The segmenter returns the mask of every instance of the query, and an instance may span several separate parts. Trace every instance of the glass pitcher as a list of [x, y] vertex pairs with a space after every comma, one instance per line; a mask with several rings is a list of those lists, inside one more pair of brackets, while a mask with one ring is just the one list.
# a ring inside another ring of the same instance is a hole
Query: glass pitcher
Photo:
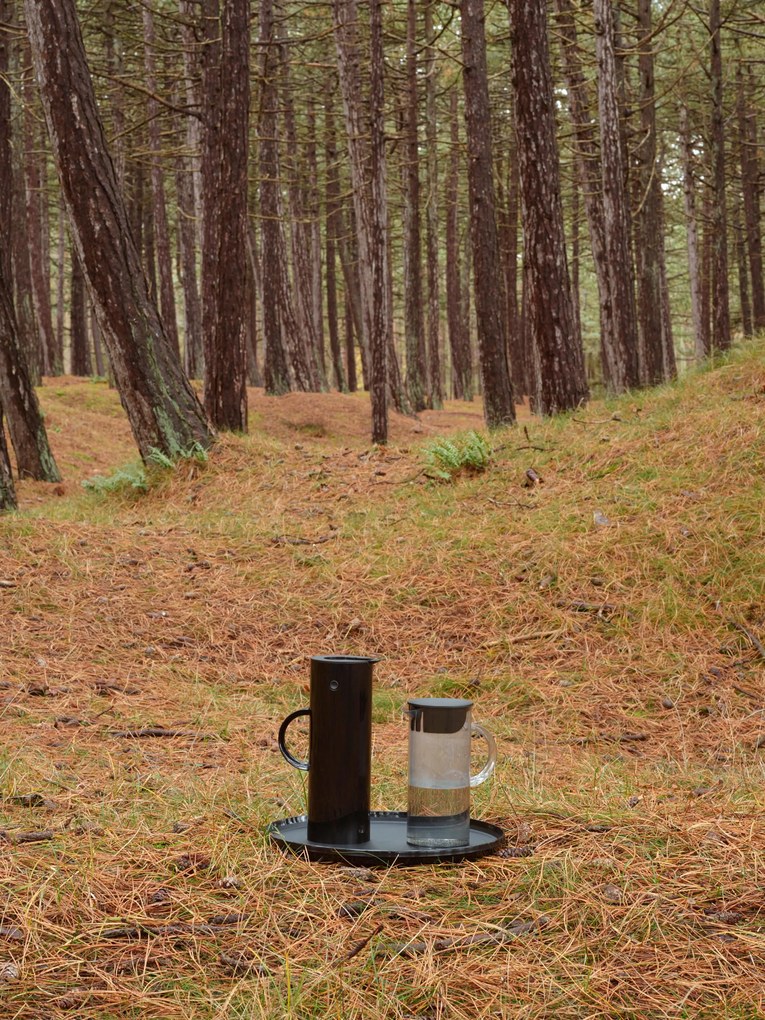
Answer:
[[[468, 845], [470, 840], [470, 789], [484, 782], [494, 771], [496, 760], [496, 745], [492, 735], [476, 723], [471, 722], [472, 701], [457, 699], [422, 698], [409, 700], [409, 756], [407, 844], [425, 847], [452, 847]], [[488, 759], [483, 769], [475, 776], [470, 775], [471, 736], [475, 734], [483, 737], [488, 745]]]

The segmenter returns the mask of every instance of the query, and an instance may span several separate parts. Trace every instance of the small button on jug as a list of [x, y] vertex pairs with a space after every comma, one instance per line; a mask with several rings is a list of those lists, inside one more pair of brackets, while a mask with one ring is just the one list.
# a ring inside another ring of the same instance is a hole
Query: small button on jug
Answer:
[[[470, 789], [485, 781], [493, 772], [496, 760], [496, 747], [493, 736], [477, 724], [471, 722], [472, 701], [457, 699], [422, 698], [409, 700], [409, 767], [407, 843], [422, 847], [455, 847], [470, 844]], [[470, 747], [472, 734], [478, 734], [486, 740], [489, 750], [487, 763], [477, 775], [470, 776]]]

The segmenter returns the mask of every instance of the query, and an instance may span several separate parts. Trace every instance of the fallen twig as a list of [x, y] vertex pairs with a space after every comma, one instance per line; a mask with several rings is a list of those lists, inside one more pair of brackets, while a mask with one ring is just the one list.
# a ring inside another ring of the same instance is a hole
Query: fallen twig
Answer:
[[533, 504], [529, 504], [518, 501], [501, 501], [491, 498], [486, 501], [493, 505], [503, 507], [516, 507], [524, 509], [534, 509], [537, 507]]
[[583, 425], [592, 425], [607, 424], [613, 422], [623, 422], [623, 419], [618, 414], [614, 414], [608, 418], [588, 420], [572, 417], [570, 420], [575, 423]]
[[431, 951], [444, 951], [465, 949], [478, 945], [498, 946], [510, 942], [523, 935], [538, 931], [548, 923], [548, 918], [543, 914], [534, 920], [496, 929], [497, 930], [467, 936], [463, 935], [439, 939], [432, 942], [391, 942], [384, 948], [393, 955], [410, 956], [418, 955]]
[[608, 602], [596, 603], [592, 603], [580, 600], [574, 600], [570, 601], [560, 600], [555, 603], [556, 607], [569, 609], [576, 612], [593, 612], [600, 616], [606, 613], [612, 613], [617, 610], [617, 606]]
[[299, 537], [291, 537], [284, 535], [276, 536], [270, 540], [273, 545], [316, 545], [325, 543], [338, 537], [338, 533], [332, 533], [314, 539], [310, 539]]
[[348, 962], [359, 954], [371, 941], [375, 937], [384, 929], [381, 923], [365, 938], [355, 943], [349, 951], [337, 961], [337, 964]]
[[3, 839], [10, 843], [16, 844], [42, 842], [51, 840], [55, 838], [55, 833], [51, 830], [47, 830], [24, 832], [10, 832], [7, 830], [0, 830], [0, 839]]
[[730, 619], [727, 622], [733, 627], [742, 633], [747, 639], [757, 652], [760, 657], [765, 661], [765, 647], [759, 639], [747, 628], [736, 620]]
[[123, 925], [105, 929], [97, 933], [102, 939], [135, 939], [173, 935], [191, 934], [212, 935], [231, 926], [240, 922], [247, 915], [233, 914], [231, 915], [217, 915], [208, 922], [175, 922], [162, 925], [141, 924]]
[[159, 726], [125, 730], [113, 730], [109, 731], [109, 735], [120, 738], [150, 738], [181, 737], [195, 739], [208, 739], [205, 735], [188, 731], [173, 729], [169, 729]]

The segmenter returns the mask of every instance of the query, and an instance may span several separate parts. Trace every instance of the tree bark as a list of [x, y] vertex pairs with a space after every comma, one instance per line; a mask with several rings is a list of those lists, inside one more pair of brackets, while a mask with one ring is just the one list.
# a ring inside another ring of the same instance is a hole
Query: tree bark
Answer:
[[334, 32], [347, 137], [358, 246], [358, 271], [362, 309], [362, 325], [370, 353], [370, 386], [372, 409], [372, 442], [387, 443], [388, 346], [391, 338], [389, 314], [387, 255], [387, 199], [384, 124], [384, 61], [382, 39], [382, 15], [380, 0], [370, 0], [370, 48], [369, 147], [365, 152], [362, 118], [359, 64], [360, 58], [356, 34], [358, 19], [356, 0], [334, 0]]
[[183, 97], [190, 112], [181, 122], [186, 151], [179, 157], [176, 178], [178, 213], [178, 227], [181, 249], [181, 274], [184, 297], [185, 332], [184, 354], [186, 371], [190, 378], [202, 378], [204, 369], [201, 300], [197, 262], [197, 254], [202, 233], [201, 131], [200, 60], [195, 28], [198, 20], [192, 0], [179, 0], [179, 10], [184, 20], [181, 29], [183, 45]]
[[577, 328], [566, 253], [552, 82], [547, 36], [546, 0], [510, 0], [509, 5], [513, 54], [513, 80], [517, 125], [525, 257], [528, 268], [527, 306], [534, 370], [533, 391], [535, 411], [545, 416], [576, 408], [589, 397], [581, 336]]
[[641, 136], [637, 150], [638, 178], [641, 199], [637, 214], [637, 263], [639, 325], [642, 333], [642, 347], [645, 356], [642, 384], [655, 385], [676, 376], [673, 338], [669, 319], [664, 313], [663, 295], [667, 289], [664, 250], [664, 224], [661, 167], [658, 155], [653, 49], [652, 0], [638, 0], [638, 30]]
[[695, 358], [700, 362], [706, 355], [704, 344], [704, 332], [702, 326], [702, 308], [701, 295], [698, 226], [696, 207], [696, 189], [694, 171], [694, 159], [686, 106], [681, 103], [679, 114], [681, 155], [682, 159], [684, 203], [686, 230], [686, 241], [689, 275], [689, 282]]
[[163, 169], [161, 159], [160, 105], [153, 95], [157, 92], [154, 16], [151, 8], [146, 5], [143, 9], [144, 57], [147, 90], [150, 94], [147, 103], [149, 153], [151, 161], [150, 174], [160, 311], [165, 330], [176, 351], [180, 351], [177, 321], [170, 238]]
[[[285, 44], [281, 17], [275, 17], [274, 22], [276, 29], [280, 91], [278, 102], [282, 112], [287, 156], [281, 164], [282, 176], [286, 178], [286, 187], [290, 215], [293, 292], [293, 307], [299, 336], [302, 342], [310, 380], [310, 389], [317, 390], [322, 388], [323, 381], [320, 369], [320, 329], [316, 317], [314, 288], [315, 284], [314, 251], [307, 197], [307, 187], [302, 180], [290, 72], [288, 48]], [[280, 14], [278, 0], [275, 11]]]
[[617, 388], [610, 377], [611, 365], [617, 361], [616, 344], [615, 299], [612, 293], [612, 282], [606, 251], [603, 204], [601, 158], [590, 112], [586, 82], [582, 69], [576, 26], [571, 0], [555, 0], [568, 95], [568, 103], [576, 139], [575, 150], [576, 165], [587, 218], [589, 238], [598, 291], [600, 336], [600, 357], [605, 384], [610, 389]]
[[[56, 364], [54, 353], [55, 344], [53, 331], [50, 294], [49, 262], [44, 256], [42, 203], [48, 199], [43, 183], [44, 154], [40, 147], [38, 124], [32, 101], [31, 81], [28, 77], [24, 89], [24, 142], [23, 161], [25, 192], [26, 226], [31, 294], [37, 333], [36, 359], [44, 375], [53, 375], [61, 371], [61, 366]], [[26, 46], [24, 56], [29, 58]]]
[[445, 187], [445, 209], [446, 219], [445, 228], [446, 260], [445, 273], [447, 324], [452, 364], [453, 393], [456, 399], [469, 401], [473, 400], [472, 370], [467, 318], [462, 299], [462, 279], [459, 234], [459, 195], [460, 153], [458, 107], [458, 94], [453, 87], [450, 98], [450, 146], [448, 168]]
[[247, 268], [247, 175], [249, 100], [249, 0], [204, 0], [206, 46], [203, 61], [203, 147], [202, 151], [203, 217], [202, 274], [203, 289], [202, 312], [205, 367], [204, 406], [214, 427], [244, 432], [247, 428], [247, 332], [248, 310]]
[[414, 412], [421, 412], [427, 405], [421, 247], [420, 214], [419, 135], [419, 99], [417, 61], [417, 8], [415, 0], [407, 0], [406, 85], [403, 158], [404, 162], [404, 225], [403, 268], [405, 311], [405, 334], [407, 390]]
[[[49, 446], [47, 435], [32, 382], [26, 357], [19, 333], [13, 300], [11, 249], [6, 235], [0, 241], [0, 510], [15, 507], [15, 496], [2, 426], [2, 410], [4, 406], [20, 477], [46, 481], [60, 481], [60, 475]], [[7, 79], [8, 67], [8, 36], [0, 28], [0, 221], [8, 227], [11, 222], [11, 199], [13, 187], [13, 176], [11, 152], [11, 113], [10, 90]], [[10, 23], [11, 11], [7, 0], [0, 0], [0, 26]]]
[[633, 266], [631, 254], [629, 210], [625, 182], [626, 157], [620, 123], [612, 4], [607, 0], [593, 0], [598, 70], [598, 99], [601, 143], [604, 243], [614, 321], [613, 344], [605, 350], [604, 379], [609, 390], [616, 393], [639, 385], [638, 338]]
[[473, 262], [474, 293], [485, 420], [490, 428], [514, 424], [515, 410], [507, 354], [507, 328], [504, 290], [498, 268], [501, 264], [497, 228], [486, 51], [484, 0], [461, 0], [463, 81], [465, 100], [465, 118], [468, 146], [468, 185], [470, 205], [470, 227]]
[[327, 317], [331, 356], [335, 386], [343, 393], [347, 390], [339, 338], [336, 272], [336, 247], [339, 230], [340, 196], [340, 184], [338, 174], [338, 160], [334, 111], [331, 98], [327, 98], [324, 115], [326, 175], [325, 192], [326, 226], [325, 235], [325, 260]]
[[758, 159], [757, 119], [755, 109], [750, 107], [743, 71], [740, 63], [737, 72], [737, 112], [740, 155], [741, 181], [745, 242], [751, 277], [751, 287], [753, 326], [754, 331], [765, 330], [765, 288], [763, 273], [760, 191], [761, 186]]
[[266, 350], [264, 372], [267, 393], [282, 394], [291, 388], [289, 361], [299, 390], [309, 390], [317, 388], [306, 337], [300, 330], [291, 295], [281, 204], [280, 166], [277, 139], [277, 122], [278, 100], [276, 85], [278, 48], [275, 35], [273, 0], [261, 0], [259, 34], [261, 53], [261, 91], [258, 129], [260, 144], [260, 209], [262, 221], [263, 267], [263, 313]]
[[425, 127], [427, 190], [425, 206], [426, 227], [427, 305], [427, 347], [428, 387], [431, 407], [436, 410], [442, 407], [444, 398], [441, 366], [440, 331], [439, 260], [438, 256], [439, 240], [438, 192], [438, 132], [436, 100], [438, 67], [436, 49], [432, 42], [434, 30], [433, 21], [434, 0], [425, 0], [424, 15], [424, 31], [426, 39], [425, 56], [426, 73], [425, 86]]
[[729, 300], [726, 192], [725, 169], [725, 127], [723, 103], [723, 75], [721, 41], [721, 23], [720, 0], [709, 0], [709, 11], [711, 105], [710, 152], [712, 159], [713, 191], [712, 221], [711, 310], [712, 348], [718, 350], [726, 350], [732, 345]]
[[85, 271], [117, 383], [140, 453], [145, 460], [155, 448], [173, 458], [196, 443], [209, 446], [213, 436], [200, 406], [163, 329], [156, 307], [151, 303], [96, 105], [73, 0], [24, 0], [35, 68], [57, 168], [68, 210], [75, 246]]
[[73, 262], [70, 280], [70, 350], [71, 372], [74, 376], [86, 377], [92, 375], [86, 308], [85, 281], [80, 261], [75, 255]]
[[3, 425], [3, 412], [2, 403], [0, 403], [0, 511], [8, 511], [16, 509], [17, 503], [9, 455]]

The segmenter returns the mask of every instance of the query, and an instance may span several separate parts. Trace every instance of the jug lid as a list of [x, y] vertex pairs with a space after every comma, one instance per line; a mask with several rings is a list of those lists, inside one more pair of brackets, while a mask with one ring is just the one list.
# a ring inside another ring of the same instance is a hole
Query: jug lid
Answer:
[[468, 712], [474, 702], [464, 699], [438, 698], [416, 698], [407, 700], [411, 713], [411, 729], [433, 733], [455, 733], [462, 729], [466, 722]]

